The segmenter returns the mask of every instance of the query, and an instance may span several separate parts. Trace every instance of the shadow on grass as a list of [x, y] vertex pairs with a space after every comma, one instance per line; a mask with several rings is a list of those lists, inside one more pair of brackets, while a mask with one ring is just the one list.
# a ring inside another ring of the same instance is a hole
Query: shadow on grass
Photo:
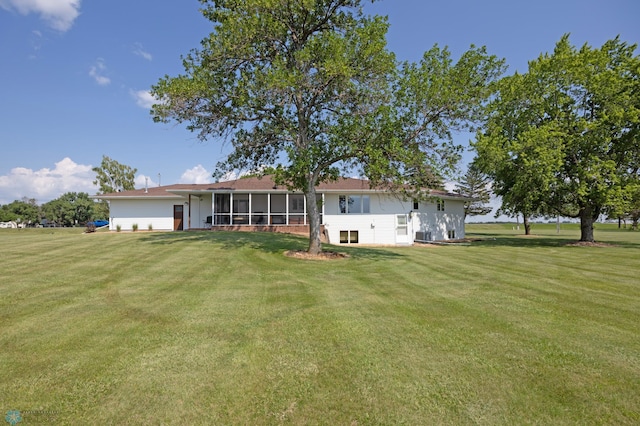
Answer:
[[[541, 234], [535, 234], [527, 236], [523, 234], [507, 235], [501, 235], [493, 233], [474, 232], [466, 234], [468, 238], [477, 238], [479, 239], [471, 244], [477, 246], [514, 247], [525, 248], [529, 247], [532, 248], [547, 247], [551, 248], [562, 247], [569, 247], [579, 241], [579, 238], [575, 238], [564, 236], [552, 236]], [[603, 239], [599, 239], [596, 233], [596, 242], [616, 247], [633, 248], [640, 249], [640, 243], [637, 243], [629, 241], [615, 240], [609, 238]], [[592, 248], [607, 248], [600, 246], [595, 246]]]
[[[225, 249], [232, 249], [249, 248], [269, 253], [283, 253], [287, 251], [308, 250], [308, 238], [290, 234], [262, 232], [206, 231], [187, 231], [183, 232], [150, 233], [144, 236], [141, 240], [154, 244], [173, 244], [187, 242], [208, 242], [218, 245]], [[399, 257], [404, 255], [382, 248], [337, 246], [323, 243], [323, 250], [328, 251], [334, 251], [347, 254], [353, 258], [360, 258], [377, 259]]]

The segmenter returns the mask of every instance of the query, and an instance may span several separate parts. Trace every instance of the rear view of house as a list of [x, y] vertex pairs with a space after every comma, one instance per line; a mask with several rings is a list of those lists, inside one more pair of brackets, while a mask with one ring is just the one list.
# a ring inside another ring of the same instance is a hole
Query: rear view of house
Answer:
[[[130, 230], [134, 228], [177, 231], [198, 229], [283, 232], [308, 234], [306, 199], [302, 193], [289, 191], [286, 187], [276, 185], [269, 176], [260, 178], [254, 177], [210, 184], [179, 184], [94, 196], [110, 202], [110, 229]], [[441, 191], [430, 191], [431, 198], [427, 201], [404, 200], [395, 194], [371, 187], [366, 180], [344, 178], [334, 182], [320, 184], [317, 188], [317, 201], [320, 207], [323, 235], [331, 244], [379, 244], [406, 245], [419, 241], [450, 240], [464, 237], [464, 207], [465, 197]]]

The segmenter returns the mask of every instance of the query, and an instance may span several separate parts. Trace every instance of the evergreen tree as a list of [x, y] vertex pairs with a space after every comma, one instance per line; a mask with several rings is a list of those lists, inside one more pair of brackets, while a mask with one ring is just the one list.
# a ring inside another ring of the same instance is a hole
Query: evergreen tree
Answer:
[[492, 207], [488, 206], [491, 196], [491, 192], [489, 188], [490, 184], [490, 180], [488, 176], [482, 172], [475, 163], [471, 163], [468, 168], [466, 173], [456, 185], [454, 192], [473, 199], [464, 203], [465, 216], [485, 215], [492, 211]]

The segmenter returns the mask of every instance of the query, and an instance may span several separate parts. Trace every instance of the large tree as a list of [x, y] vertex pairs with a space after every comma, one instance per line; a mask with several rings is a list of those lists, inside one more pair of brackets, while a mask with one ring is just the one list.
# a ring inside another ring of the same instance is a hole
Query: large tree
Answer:
[[[101, 165], [92, 169], [96, 174], [96, 178], [92, 183], [99, 186], [99, 194], [103, 194], [115, 192], [120, 192], [135, 189], [135, 175], [137, 169], [121, 163], [103, 154]], [[93, 211], [96, 219], [108, 219], [109, 215], [109, 207], [108, 202], [104, 200], [100, 200], [94, 207]]]
[[625, 186], [638, 173], [639, 159], [638, 146], [640, 63], [638, 56], [634, 56], [636, 45], [629, 45], [618, 38], [608, 41], [600, 48], [593, 48], [586, 44], [578, 50], [570, 44], [568, 35], [564, 35], [551, 54], [545, 54], [530, 62], [527, 73], [504, 78], [498, 86], [498, 92], [490, 106], [491, 113], [487, 127], [479, 134], [475, 145], [484, 171], [490, 174], [495, 184], [495, 192], [503, 197], [503, 208], [528, 212], [579, 218], [581, 225], [581, 241], [594, 241], [593, 224], [601, 213], [616, 209], [624, 202]]
[[96, 174], [96, 178], [93, 182], [94, 185], [98, 185], [100, 194], [125, 191], [135, 189], [135, 175], [137, 169], [120, 163], [103, 154], [101, 165], [92, 169]]
[[278, 182], [305, 193], [310, 227], [309, 253], [321, 252], [319, 207], [316, 198], [316, 185], [337, 178], [343, 170], [358, 171], [374, 183], [404, 190], [431, 186], [458, 157], [459, 153], [451, 138], [451, 132], [478, 118], [481, 104], [487, 95], [487, 83], [502, 73], [502, 62], [489, 55], [481, 48], [471, 48], [454, 64], [447, 49], [435, 47], [427, 52], [420, 63], [398, 63], [386, 46], [387, 19], [382, 17], [364, 15], [360, 0], [201, 0], [203, 15], [213, 23], [213, 32], [182, 60], [186, 74], [162, 79], [151, 89], [158, 102], [152, 109], [153, 120], [183, 122], [203, 140], [214, 138], [231, 141], [233, 149], [227, 160], [217, 166], [220, 172], [240, 169], [255, 171], [267, 166], [276, 166]]

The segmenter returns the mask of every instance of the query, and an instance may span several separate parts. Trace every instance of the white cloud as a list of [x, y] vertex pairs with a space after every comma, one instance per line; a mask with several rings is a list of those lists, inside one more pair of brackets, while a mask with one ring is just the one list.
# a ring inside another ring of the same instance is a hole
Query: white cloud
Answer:
[[95, 64], [90, 68], [89, 75], [100, 85], [106, 85], [110, 84], [111, 80], [107, 77], [103, 75], [106, 70], [106, 67], [104, 59], [98, 58]]
[[41, 18], [45, 20], [50, 27], [63, 32], [69, 30], [80, 13], [79, 11], [81, 0], [0, 0], [0, 7], [6, 10], [14, 10], [23, 15], [34, 13], [39, 14]]
[[53, 169], [45, 168], [34, 170], [22, 167], [13, 168], [8, 175], [0, 176], [0, 204], [6, 204], [24, 197], [34, 198], [41, 204], [57, 198], [66, 192], [86, 192], [92, 195], [98, 190], [92, 182], [95, 178], [95, 174], [92, 170], [92, 166], [78, 164], [67, 157], [55, 164]]
[[146, 51], [145, 51], [141, 43], [135, 43], [134, 46], [133, 53], [149, 61], [153, 60], [152, 59], [152, 54]]
[[136, 101], [136, 104], [141, 107], [147, 109], [151, 109], [152, 105], [158, 103], [155, 97], [148, 91], [144, 90], [140, 90], [136, 91], [132, 90], [130, 92], [132, 96]]
[[134, 182], [135, 188], [148, 188], [155, 187], [159, 186], [159, 184], [151, 179], [151, 177], [141, 174], [139, 174], [139, 175], [135, 177]]
[[202, 184], [211, 183], [212, 179], [212, 173], [206, 170], [203, 166], [199, 164], [193, 168], [185, 171], [180, 178], [179, 183], [189, 183]]

